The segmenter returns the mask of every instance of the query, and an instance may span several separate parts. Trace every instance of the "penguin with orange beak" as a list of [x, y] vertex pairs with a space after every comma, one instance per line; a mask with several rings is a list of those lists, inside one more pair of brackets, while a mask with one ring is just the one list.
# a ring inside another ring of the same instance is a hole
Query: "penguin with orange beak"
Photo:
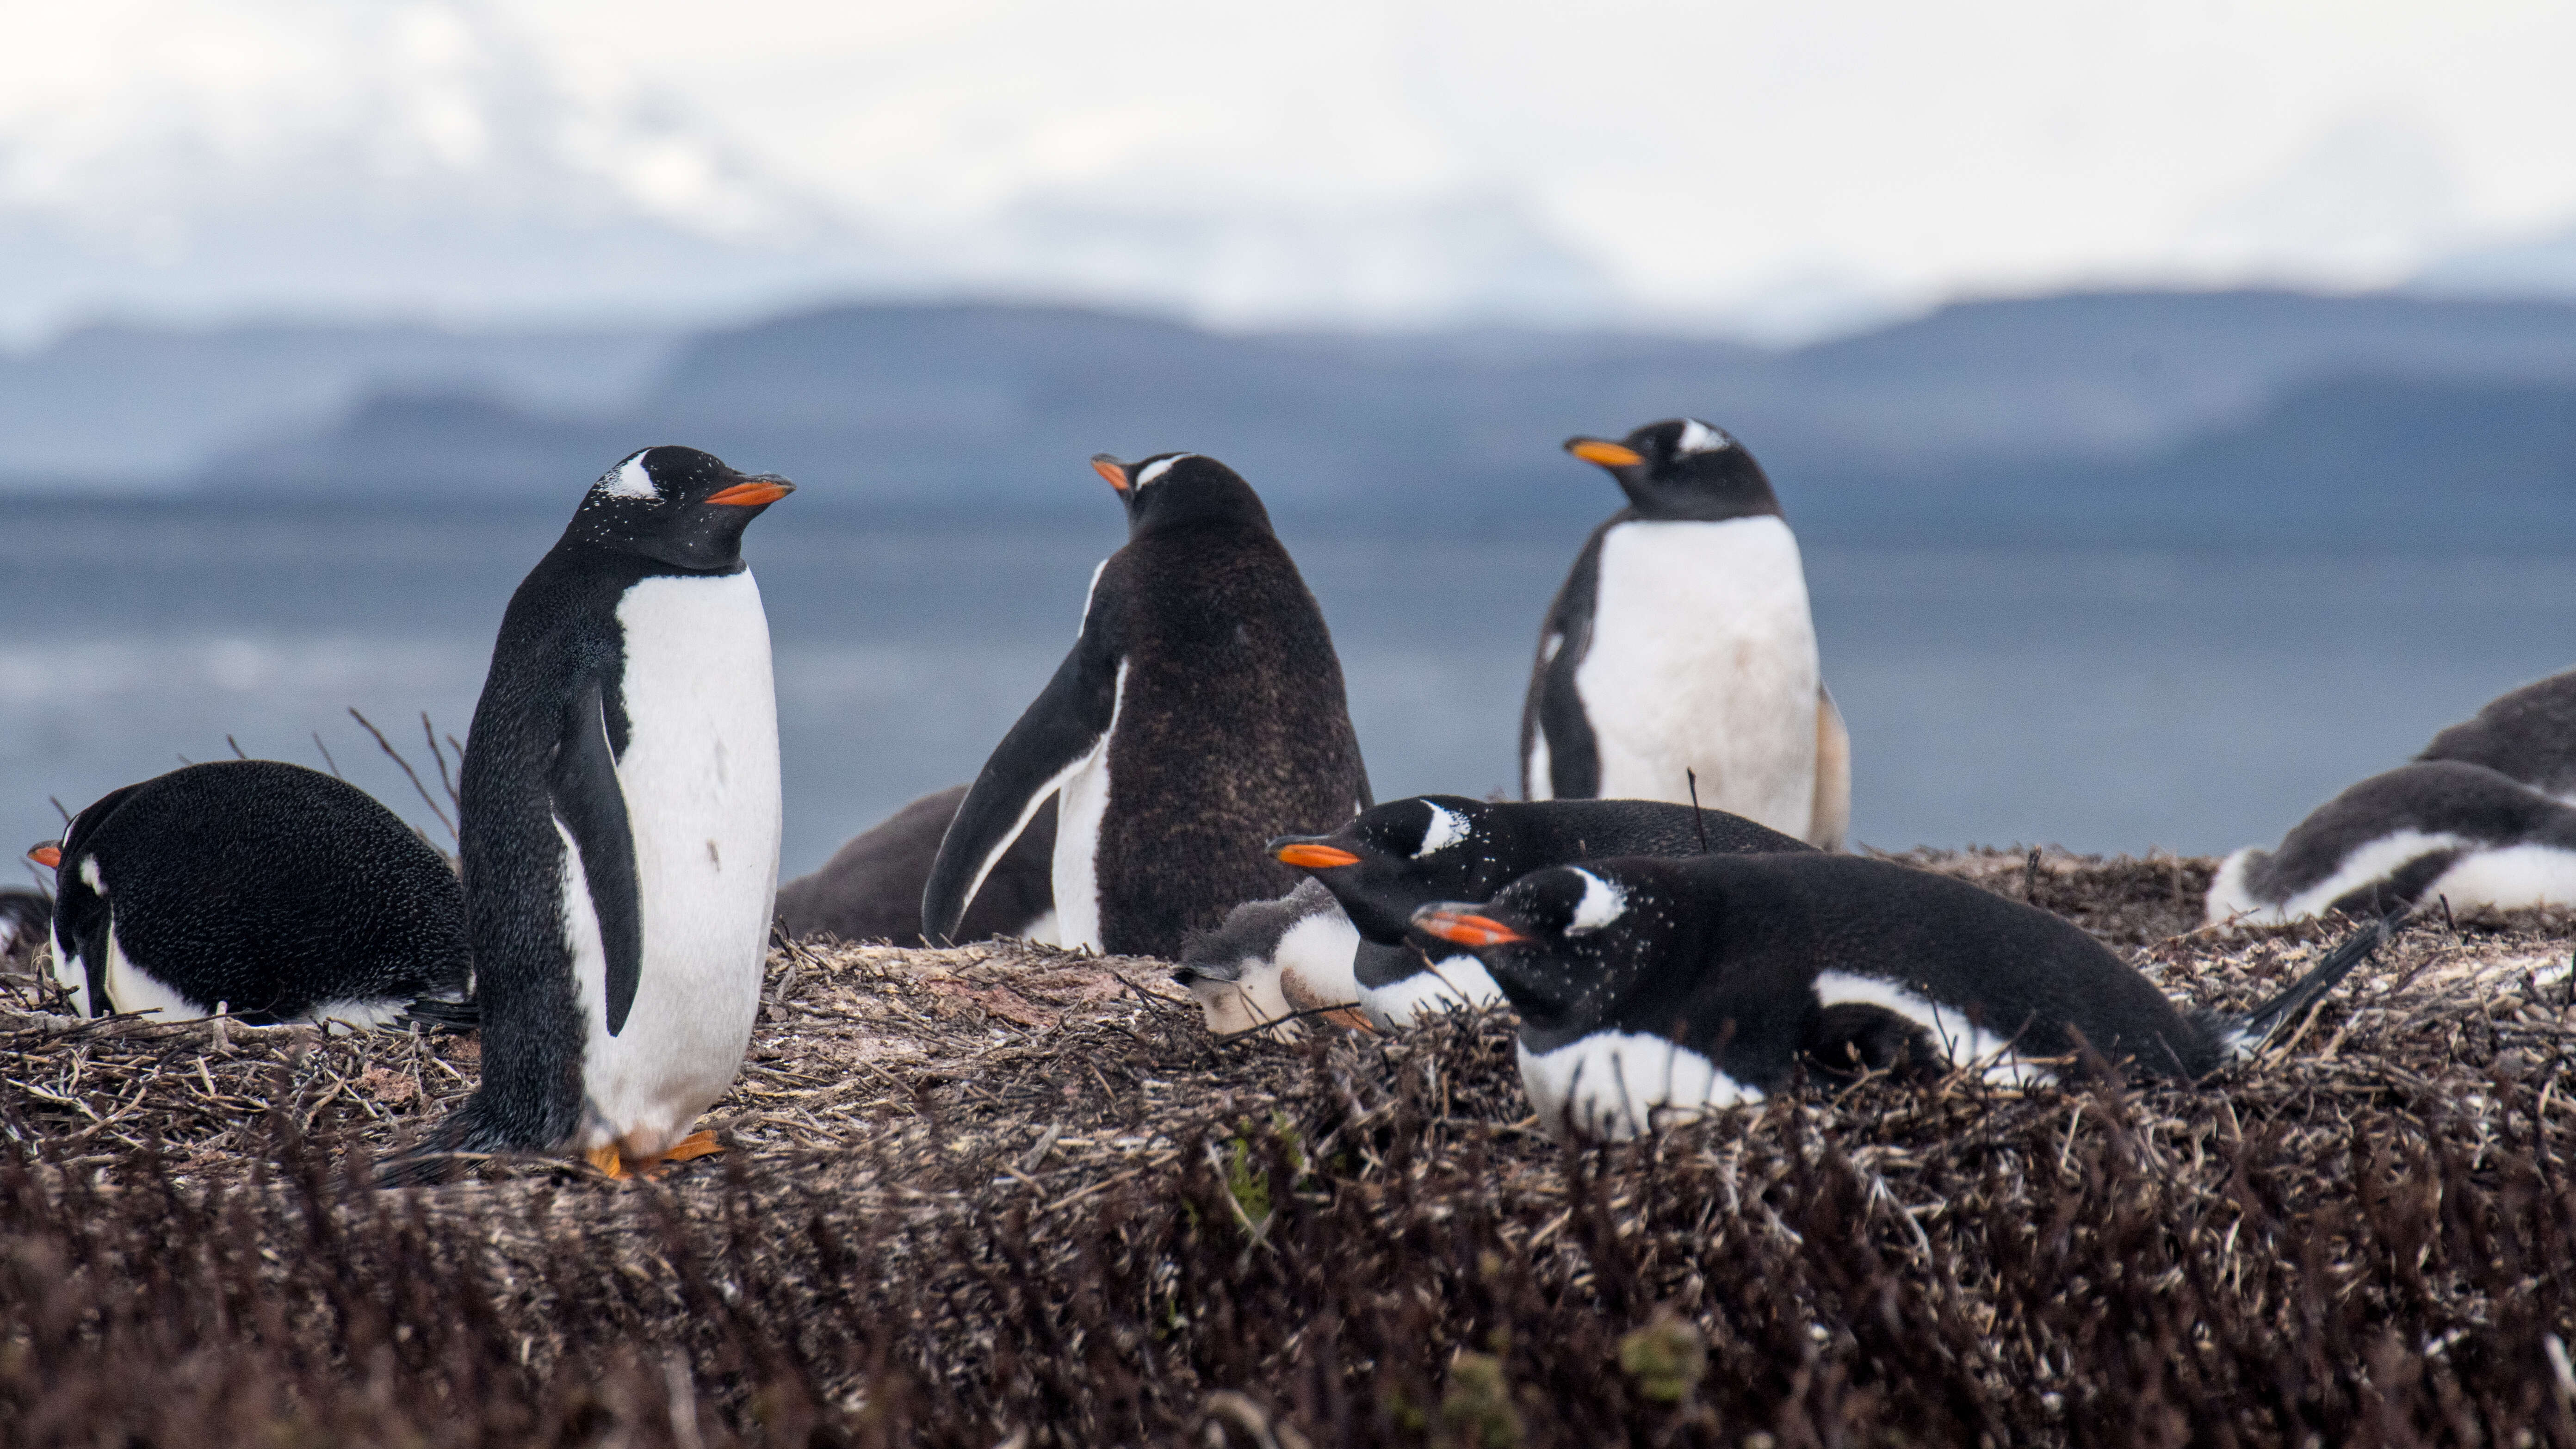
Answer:
[[1525, 799], [1626, 798], [1684, 802], [1694, 775], [1700, 802], [1829, 850], [1841, 848], [1849, 815], [1849, 735], [1824, 685], [1800, 551], [1767, 475], [1739, 440], [1697, 419], [1672, 419], [1637, 428], [1622, 441], [1577, 436], [1565, 450], [1609, 473], [1628, 501], [1589, 536], [1544, 620], [1520, 730]]

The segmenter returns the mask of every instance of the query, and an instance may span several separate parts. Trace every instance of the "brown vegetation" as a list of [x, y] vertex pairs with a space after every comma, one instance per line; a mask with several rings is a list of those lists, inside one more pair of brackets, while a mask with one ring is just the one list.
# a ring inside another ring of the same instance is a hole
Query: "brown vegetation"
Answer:
[[[21, 1008], [0, 1019], [0, 1443], [289, 1445], [1326, 1444], [2547, 1444], [2576, 1449], [2576, 1138], [2567, 921], [2527, 917], [2422, 926], [2400, 938], [2279, 1049], [2202, 1087], [2000, 1091], [1977, 1082], [1794, 1096], [1617, 1150], [1562, 1153], [1525, 1122], [1504, 1022], [1470, 1018], [1401, 1038], [1214, 1044], [1156, 964], [989, 945], [942, 952], [805, 945], [777, 952], [751, 1063], [714, 1118], [735, 1150], [644, 1184], [610, 1184], [561, 1163], [493, 1162], [443, 1189], [377, 1193], [353, 1186], [367, 1157], [416, 1136], [472, 1084], [472, 1039], [62, 1020]], [[1927, 858], [2131, 943], [2177, 997], [2241, 1008], [2291, 978], [2335, 933], [2314, 927], [2164, 939], [2195, 919], [2207, 862]]]

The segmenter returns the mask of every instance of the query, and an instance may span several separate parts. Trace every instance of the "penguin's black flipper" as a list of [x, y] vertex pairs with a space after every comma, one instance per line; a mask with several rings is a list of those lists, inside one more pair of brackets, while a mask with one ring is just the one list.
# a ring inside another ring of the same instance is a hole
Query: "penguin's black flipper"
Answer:
[[1083, 634], [1049, 683], [995, 748], [948, 828], [924, 889], [922, 931], [933, 944], [949, 943], [987, 875], [1037, 811], [1107, 738], [1117, 704], [1119, 661], [1086, 619]]
[[549, 778], [551, 804], [555, 816], [577, 847], [604, 949], [606, 1028], [612, 1037], [622, 1029], [639, 987], [642, 941], [639, 876], [629, 818], [608, 729], [605, 684], [598, 671], [585, 671], [567, 701], [561, 734]]
[[[1624, 510], [1593, 531], [1551, 606], [1542, 628], [1539, 649], [1525, 703], [1520, 751], [1524, 800], [1591, 798], [1599, 794], [1598, 744], [1576, 685], [1576, 674], [1590, 648], [1604, 537], [1610, 526], [1631, 516]], [[1536, 769], [1544, 767], [1548, 778], [1535, 778]], [[1534, 744], [1544, 744], [1544, 754], [1534, 753]]]
[[2242, 1051], [2256, 1049], [2285, 1022], [2295, 1018], [2321, 998], [2392, 936], [2415, 908], [2411, 903], [2402, 903], [2341, 941], [2315, 968], [2241, 1020], [2234, 1033]]

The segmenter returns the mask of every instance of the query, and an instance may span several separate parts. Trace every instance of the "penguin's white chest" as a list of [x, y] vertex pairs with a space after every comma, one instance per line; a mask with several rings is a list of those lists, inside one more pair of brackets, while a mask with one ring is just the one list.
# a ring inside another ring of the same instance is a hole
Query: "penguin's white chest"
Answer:
[[641, 970], [632, 1008], [614, 1036], [606, 1022], [604, 954], [575, 851], [567, 844], [569, 926], [590, 1037], [584, 1072], [587, 1105], [583, 1148], [619, 1141], [631, 1156], [656, 1153], [685, 1135], [692, 1120], [726, 1090], [740, 1065], [757, 1009], [779, 863], [781, 794], [770, 642], [757, 584], [748, 570], [729, 576], [647, 578], [628, 591], [616, 613], [625, 638], [622, 695], [629, 740], [616, 769], [634, 843], [641, 913]]
[[1601, 796], [1687, 802], [1694, 772], [1701, 802], [1793, 835], [1806, 835], [1814, 809], [1819, 685], [1818, 655], [1799, 549], [1784, 520], [1769, 516], [1713, 522], [1634, 521], [1615, 526], [1603, 539], [1591, 642], [1574, 680], [1599, 751]]

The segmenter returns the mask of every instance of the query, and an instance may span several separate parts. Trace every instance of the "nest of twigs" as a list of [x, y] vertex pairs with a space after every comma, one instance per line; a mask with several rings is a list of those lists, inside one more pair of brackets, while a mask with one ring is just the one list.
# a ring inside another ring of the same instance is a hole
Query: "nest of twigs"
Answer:
[[[2202, 1086], [2005, 1090], [1974, 1080], [1795, 1094], [1613, 1150], [1563, 1151], [1526, 1121], [1505, 1020], [1471, 1017], [1391, 1040], [1326, 1032], [1297, 1045], [1212, 1042], [1160, 963], [991, 945], [942, 952], [802, 944], [777, 951], [746, 1071], [712, 1118], [733, 1149], [648, 1183], [613, 1184], [556, 1161], [496, 1161], [435, 1190], [370, 1192], [360, 1165], [415, 1137], [472, 1086], [473, 1038], [60, 1020], [22, 979], [0, 1036], [12, 1058], [0, 1125], [0, 1442], [15, 1444], [1222, 1444], [2127, 1444], [2576, 1444], [2576, 1113], [2567, 920], [2443, 920], [2400, 936], [2279, 1048]], [[2241, 1008], [2286, 982], [2338, 936], [2337, 925], [2189, 936], [2209, 863], [1976, 854], [1926, 859], [2129, 942], [2177, 998]]]

